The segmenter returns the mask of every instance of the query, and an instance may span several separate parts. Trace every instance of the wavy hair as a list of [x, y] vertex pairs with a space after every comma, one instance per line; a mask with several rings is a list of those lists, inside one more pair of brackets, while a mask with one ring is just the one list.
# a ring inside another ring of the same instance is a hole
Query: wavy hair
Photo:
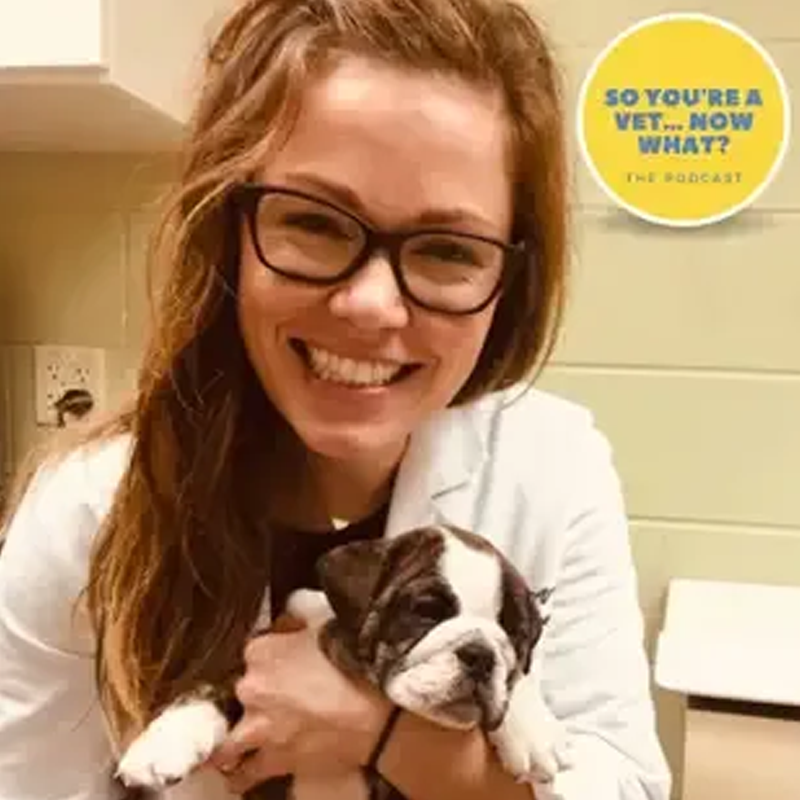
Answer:
[[284, 423], [266, 397], [247, 358], [237, 324], [235, 292], [238, 264], [238, 224], [229, 201], [233, 189], [252, 174], [292, 131], [306, 85], [343, 54], [357, 54], [409, 69], [440, 72], [503, 93], [514, 155], [515, 232], [530, 243], [531, 259], [500, 299], [481, 357], [455, 404], [534, 377], [553, 349], [563, 310], [567, 246], [567, 178], [559, 75], [542, 31], [522, 5], [512, 0], [247, 0], [228, 19], [207, 52], [203, 86], [191, 124], [174, 192], [154, 237], [151, 261], [167, 267], [133, 405], [85, 438], [98, 441], [122, 434], [131, 437], [130, 459], [91, 556], [89, 580], [84, 598], [97, 638], [96, 664], [103, 700], [116, 734], [141, 727], [157, 709], [196, 683], [221, 679], [239, 662], [244, 641], [256, 617], [267, 580], [269, 534], [254, 475], [263, 486], [273, 468], [269, 437]]

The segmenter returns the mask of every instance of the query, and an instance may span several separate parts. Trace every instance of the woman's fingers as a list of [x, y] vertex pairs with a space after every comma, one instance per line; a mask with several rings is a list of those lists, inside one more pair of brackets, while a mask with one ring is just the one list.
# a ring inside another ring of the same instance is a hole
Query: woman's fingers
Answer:
[[275, 621], [269, 629], [270, 633], [287, 633], [300, 631], [307, 627], [305, 622], [295, 617], [284, 614]]
[[227, 769], [219, 769], [226, 777], [229, 790], [235, 794], [242, 794], [257, 785], [269, 779], [289, 774], [290, 770], [284, 756], [278, 752], [262, 748], [261, 750], [248, 752], [236, 765]]
[[257, 751], [266, 738], [265, 727], [265, 720], [258, 718], [245, 717], [230, 731], [225, 741], [214, 751], [210, 760], [219, 770], [227, 774], [235, 770], [247, 758]]

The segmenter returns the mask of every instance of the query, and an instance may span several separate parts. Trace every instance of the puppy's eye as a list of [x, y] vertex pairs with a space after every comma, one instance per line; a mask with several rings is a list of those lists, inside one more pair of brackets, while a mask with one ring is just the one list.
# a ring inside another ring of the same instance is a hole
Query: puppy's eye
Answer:
[[441, 620], [451, 615], [451, 605], [446, 598], [439, 596], [421, 596], [413, 599], [412, 598], [410, 612], [419, 618], [436, 621]]

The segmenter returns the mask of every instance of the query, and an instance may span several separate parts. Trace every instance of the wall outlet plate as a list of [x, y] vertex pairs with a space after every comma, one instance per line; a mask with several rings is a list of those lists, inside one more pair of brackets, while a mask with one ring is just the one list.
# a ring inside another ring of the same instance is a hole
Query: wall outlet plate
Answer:
[[104, 408], [106, 379], [105, 371], [105, 351], [97, 348], [53, 345], [42, 345], [34, 347], [36, 423], [45, 426], [54, 426], [58, 424], [58, 416], [54, 405], [69, 389], [84, 389], [93, 397], [93, 411]]

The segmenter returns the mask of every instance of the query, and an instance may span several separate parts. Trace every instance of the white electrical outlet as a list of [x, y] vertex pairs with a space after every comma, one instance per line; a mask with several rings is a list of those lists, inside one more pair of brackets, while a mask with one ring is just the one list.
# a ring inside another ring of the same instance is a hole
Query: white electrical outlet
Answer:
[[35, 390], [36, 422], [40, 425], [55, 426], [59, 419], [54, 405], [68, 390], [83, 389], [89, 392], [93, 401], [93, 410], [105, 408], [105, 351], [97, 348], [49, 345], [35, 346]]

